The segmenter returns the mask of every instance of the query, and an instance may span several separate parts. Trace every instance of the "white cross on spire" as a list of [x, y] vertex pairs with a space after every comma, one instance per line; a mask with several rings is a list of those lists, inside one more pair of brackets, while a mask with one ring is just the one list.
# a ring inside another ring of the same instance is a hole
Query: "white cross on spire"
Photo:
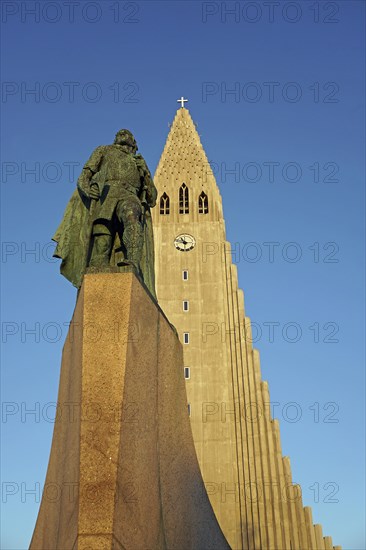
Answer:
[[184, 108], [184, 103], [189, 101], [187, 100], [189, 99], [185, 99], [182, 95], [182, 97], [176, 101], [181, 103], [181, 108]]

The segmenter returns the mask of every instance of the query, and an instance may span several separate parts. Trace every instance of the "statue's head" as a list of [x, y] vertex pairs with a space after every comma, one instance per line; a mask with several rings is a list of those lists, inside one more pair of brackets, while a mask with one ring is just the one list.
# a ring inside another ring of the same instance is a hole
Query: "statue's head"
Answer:
[[133, 154], [135, 154], [138, 149], [138, 147], [135, 139], [133, 135], [129, 130], [125, 129], [121, 129], [116, 134], [114, 142], [115, 144], [127, 146], [132, 149]]

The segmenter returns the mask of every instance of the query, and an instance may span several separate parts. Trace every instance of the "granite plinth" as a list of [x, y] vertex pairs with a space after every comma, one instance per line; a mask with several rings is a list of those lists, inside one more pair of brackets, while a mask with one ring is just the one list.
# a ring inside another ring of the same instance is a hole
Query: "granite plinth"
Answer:
[[209, 502], [198, 465], [188, 416], [183, 367], [182, 347], [174, 331], [160, 309], [133, 273], [101, 273], [85, 275], [63, 353], [58, 401], [59, 407], [42, 501], [30, 549], [95, 550], [119, 549], [128, 550], [190, 550], [229, 549]]

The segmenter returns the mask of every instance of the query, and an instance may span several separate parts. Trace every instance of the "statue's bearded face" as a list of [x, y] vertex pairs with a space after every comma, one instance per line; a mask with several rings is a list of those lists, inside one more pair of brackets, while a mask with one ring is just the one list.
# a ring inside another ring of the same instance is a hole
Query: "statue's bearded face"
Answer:
[[125, 149], [134, 154], [137, 150], [138, 148], [135, 140], [132, 134], [128, 131], [124, 130], [120, 130], [116, 135], [114, 143], [123, 146]]

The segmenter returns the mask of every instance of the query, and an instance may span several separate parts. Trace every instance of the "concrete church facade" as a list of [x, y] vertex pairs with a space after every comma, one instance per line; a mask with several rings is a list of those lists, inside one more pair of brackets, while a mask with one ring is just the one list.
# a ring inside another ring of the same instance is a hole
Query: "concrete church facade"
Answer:
[[243, 292], [238, 287], [236, 266], [231, 263], [230, 245], [226, 240], [221, 196], [194, 123], [182, 100], [171, 127], [154, 179], [159, 194], [157, 206], [153, 209], [156, 285], [159, 304], [177, 330], [183, 347], [188, 408], [196, 451], [203, 478], [214, 512], [230, 546], [234, 549], [264, 550], [335, 549], [331, 537], [323, 536], [321, 525], [313, 525], [311, 507], [303, 507], [300, 488], [292, 482], [289, 458], [282, 456], [278, 421], [270, 417], [268, 384], [261, 378], [259, 352], [252, 347], [250, 321], [245, 315]]

